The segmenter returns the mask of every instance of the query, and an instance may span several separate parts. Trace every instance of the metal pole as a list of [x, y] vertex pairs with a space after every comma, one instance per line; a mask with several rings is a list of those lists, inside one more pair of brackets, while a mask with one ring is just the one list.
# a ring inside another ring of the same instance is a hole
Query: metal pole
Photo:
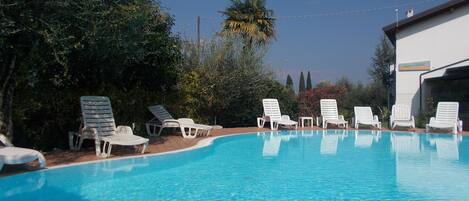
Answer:
[[200, 16], [197, 16], [197, 28], [196, 26], [197, 32], [197, 46], [199, 52], [200, 49]]

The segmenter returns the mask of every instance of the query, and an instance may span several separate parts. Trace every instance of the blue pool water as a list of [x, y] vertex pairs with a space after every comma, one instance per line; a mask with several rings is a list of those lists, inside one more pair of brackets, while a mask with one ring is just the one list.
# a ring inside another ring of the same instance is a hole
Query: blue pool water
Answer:
[[352, 131], [294, 131], [270, 132], [219, 138], [211, 146], [191, 151], [167, 155], [108, 161], [33, 172], [0, 178], [0, 200], [42, 200], [46, 201], [145, 200], [469, 200], [469, 144], [466, 137], [447, 135], [420, 135], [402, 132]]

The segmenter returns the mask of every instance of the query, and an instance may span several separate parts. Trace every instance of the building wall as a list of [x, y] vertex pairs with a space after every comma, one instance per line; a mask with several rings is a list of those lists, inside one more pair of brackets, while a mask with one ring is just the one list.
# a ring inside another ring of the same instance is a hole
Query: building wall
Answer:
[[[469, 5], [456, 10], [437, 16], [426, 21], [415, 24], [398, 32], [396, 36], [396, 61], [397, 65], [404, 63], [420, 62], [425, 61], [430, 61], [431, 70], [437, 68], [465, 59], [469, 58]], [[425, 71], [400, 71], [397, 67], [396, 76], [396, 104], [406, 104], [412, 106], [412, 113], [416, 116], [419, 112], [419, 104], [420, 100], [419, 93], [419, 75]], [[431, 73], [440, 76], [445, 72], [443, 69], [441, 72]]]

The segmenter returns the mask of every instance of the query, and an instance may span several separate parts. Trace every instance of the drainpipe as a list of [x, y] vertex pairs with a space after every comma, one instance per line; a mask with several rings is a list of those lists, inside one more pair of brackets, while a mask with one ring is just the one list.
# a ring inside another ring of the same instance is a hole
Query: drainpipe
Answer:
[[447, 68], [464, 62], [469, 61], [469, 58], [467, 58], [451, 64], [438, 68], [422, 73], [419, 76], [419, 112], [422, 113], [422, 107], [423, 103], [422, 97], [423, 93], [422, 88], [422, 76], [433, 72]]

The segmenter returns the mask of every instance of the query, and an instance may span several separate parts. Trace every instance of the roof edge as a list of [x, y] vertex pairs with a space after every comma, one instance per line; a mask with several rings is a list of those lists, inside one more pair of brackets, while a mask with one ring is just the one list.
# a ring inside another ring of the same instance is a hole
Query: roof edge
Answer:
[[469, 0], [452, 0], [445, 3], [432, 8], [428, 9], [413, 16], [405, 19], [398, 22], [395, 22], [384, 27], [383, 26], [383, 30], [394, 46], [395, 44], [396, 36], [395, 38], [396, 33], [412, 25], [422, 22], [439, 15], [444, 13], [453, 11], [453, 10], [464, 6], [469, 4]]

